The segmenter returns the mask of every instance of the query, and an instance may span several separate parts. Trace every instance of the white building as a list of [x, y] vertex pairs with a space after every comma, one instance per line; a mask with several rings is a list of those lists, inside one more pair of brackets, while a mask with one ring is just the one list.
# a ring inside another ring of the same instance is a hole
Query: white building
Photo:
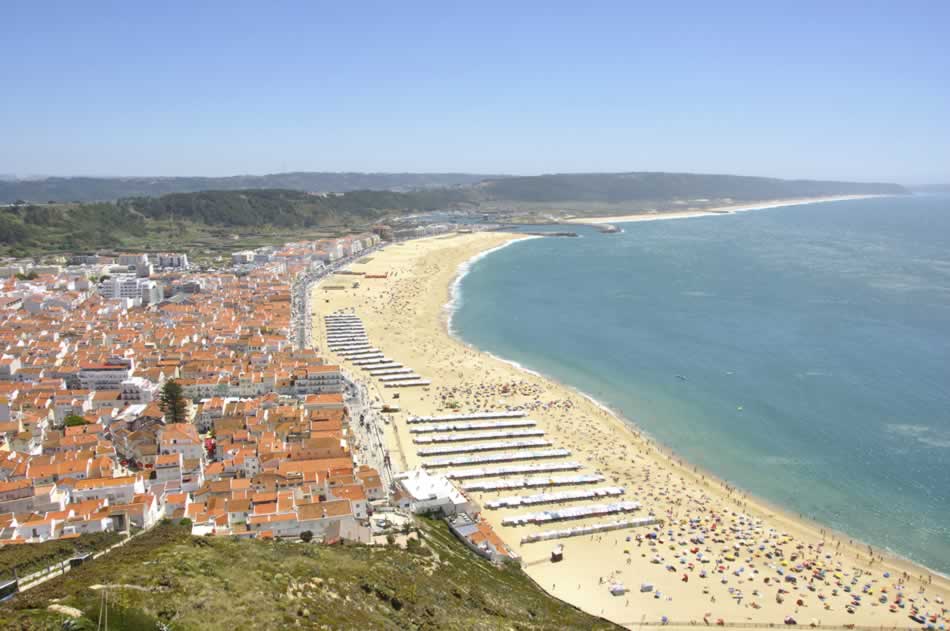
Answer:
[[472, 507], [467, 497], [455, 487], [449, 479], [440, 475], [434, 475], [421, 468], [407, 471], [398, 475], [396, 479], [398, 485], [407, 495], [409, 499], [409, 509], [418, 514], [431, 513], [442, 513], [449, 515], [470, 511]]
[[159, 268], [187, 269], [189, 267], [189, 263], [187, 255], [182, 253], [160, 253], [157, 257], [157, 264]]
[[93, 390], [122, 390], [122, 383], [132, 378], [133, 366], [132, 360], [115, 359], [103, 364], [81, 366], [79, 373], [79, 381], [82, 389]]
[[96, 478], [77, 481], [72, 493], [72, 498], [74, 502], [96, 499], [107, 499], [110, 504], [127, 504], [131, 503], [135, 495], [144, 493], [146, 489], [142, 478], [135, 476], [127, 476], [112, 478]]
[[255, 252], [247, 250], [249, 251], [245, 251], [235, 252], [231, 254], [232, 259], [232, 263], [236, 265], [252, 263], [255, 259]]
[[141, 294], [141, 299], [143, 304], [156, 304], [164, 300], [164, 290], [163, 285], [151, 280], [146, 280], [140, 284]]
[[300, 395], [342, 392], [343, 380], [338, 366], [328, 366], [312, 367], [305, 373], [296, 375], [288, 392], [280, 392], [283, 394]]
[[117, 260], [118, 264], [124, 266], [131, 268], [136, 268], [140, 266], [144, 266], [149, 264], [148, 254], [139, 253], [141, 254], [120, 254]]
[[147, 379], [140, 377], [132, 377], [120, 383], [121, 400], [133, 403], [150, 403], [156, 399], [158, 390], [158, 385]]
[[136, 305], [143, 304], [156, 304], [164, 299], [164, 287], [155, 281], [129, 274], [118, 274], [107, 279], [99, 285], [99, 294], [108, 299], [129, 299]]

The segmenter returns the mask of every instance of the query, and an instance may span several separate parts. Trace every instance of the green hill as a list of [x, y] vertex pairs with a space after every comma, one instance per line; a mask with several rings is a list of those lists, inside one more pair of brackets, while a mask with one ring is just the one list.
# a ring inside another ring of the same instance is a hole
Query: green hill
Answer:
[[[299, 230], [330, 234], [365, 229], [372, 223], [396, 214], [444, 208], [466, 202], [469, 194], [460, 189], [435, 189], [403, 193], [388, 191], [355, 191], [341, 194], [315, 195], [299, 191], [275, 189], [236, 191], [211, 191], [170, 194], [155, 198], [146, 197], [124, 198], [112, 203], [38, 205], [24, 204], [0, 208], [0, 254], [26, 255], [37, 253], [89, 251], [99, 249], [168, 249], [193, 250], [206, 246], [218, 249], [228, 244], [233, 233], [247, 233], [256, 238], [272, 233], [274, 243], [321, 234], [301, 234]], [[254, 243], [231, 243], [239, 247], [251, 247]]]
[[36, 203], [58, 202], [63, 203], [106, 201], [135, 196], [159, 196], [172, 193], [220, 190], [271, 189], [275, 188], [319, 192], [346, 192], [360, 190], [379, 190], [408, 191], [422, 189], [471, 185], [491, 176], [459, 173], [421, 173], [292, 172], [264, 175], [242, 175], [226, 177], [54, 177], [19, 180], [11, 178], [0, 179], [0, 203], [12, 203], [18, 200]]
[[211, 191], [170, 194], [155, 198], [143, 197], [119, 200], [118, 206], [154, 219], [177, 217], [212, 225], [263, 225], [311, 227], [338, 223], [345, 220], [353, 222], [371, 222], [395, 212], [436, 210], [466, 200], [465, 194], [455, 189], [439, 189], [406, 193], [386, 191], [355, 191], [341, 194], [315, 195], [298, 191], [277, 189], [235, 191]]
[[[146, 630], [165, 625], [171, 629], [388, 629], [398, 630], [415, 629], [471, 630], [486, 629], [614, 629], [618, 627], [584, 613], [544, 593], [517, 567], [498, 568], [474, 555], [453, 537], [443, 522], [420, 521], [422, 544], [403, 549], [393, 546], [335, 546], [191, 536], [184, 527], [161, 525], [108, 555], [14, 598], [0, 607], [0, 629], [94, 629], [100, 612], [102, 590], [92, 586], [107, 585], [109, 629]], [[53, 603], [78, 609], [83, 614], [64, 627], [67, 616], [46, 609]]]

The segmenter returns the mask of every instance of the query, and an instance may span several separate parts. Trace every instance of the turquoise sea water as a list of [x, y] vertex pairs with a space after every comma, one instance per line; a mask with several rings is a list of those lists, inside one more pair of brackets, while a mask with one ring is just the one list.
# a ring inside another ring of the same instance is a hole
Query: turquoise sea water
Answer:
[[553, 377], [601, 400], [688, 460], [765, 499], [874, 545], [884, 547], [950, 575], [950, 196], [917, 196], [823, 203], [724, 216], [625, 224], [622, 235], [606, 235], [584, 228], [581, 238], [543, 238], [516, 243], [476, 261], [460, 284], [460, 298], [451, 326], [462, 339], [480, 348]]

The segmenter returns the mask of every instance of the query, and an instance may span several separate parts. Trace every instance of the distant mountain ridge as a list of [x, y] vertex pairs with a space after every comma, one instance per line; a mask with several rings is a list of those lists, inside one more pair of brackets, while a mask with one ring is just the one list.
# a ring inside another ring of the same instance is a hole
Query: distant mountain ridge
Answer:
[[315, 192], [390, 191], [405, 192], [445, 188], [462, 190], [470, 201], [503, 201], [544, 203], [569, 201], [615, 203], [646, 200], [659, 201], [699, 198], [751, 200], [854, 194], [907, 194], [908, 190], [898, 184], [783, 179], [747, 176], [654, 172], [555, 174], [532, 176], [483, 175], [460, 173], [365, 173], [292, 172], [264, 175], [242, 175], [226, 177], [127, 177], [102, 178], [82, 177], [54, 177], [24, 180], [0, 180], [0, 203], [12, 203], [18, 200], [37, 203], [106, 201], [134, 197], [157, 197], [173, 193], [275, 189]]
[[281, 189], [314, 192], [347, 192], [361, 190], [405, 191], [436, 188], [447, 188], [472, 185], [487, 178], [496, 179], [505, 176], [456, 173], [385, 173], [333, 172], [289, 172], [263, 175], [242, 175], [222, 177], [58, 177], [0, 180], [0, 203], [11, 203], [20, 200], [37, 203], [55, 202], [84, 202], [107, 201], [129, 197], [155, 197], [172, 193], [186, 193], [215, 190], [220, 191], [254, 189]]
[[[856, 194], [903, 194], [909, 192], [899, 185], [785, 180], [755, 177], [659, 173], [632, 173], [624, 174], [575, 174], [481, 179], [473, 185], [427, 186], [405, 191], [383, 190], [353, 190], [344, 192], [316, 193], [293, 188], [209, 190], [153, 195], [133, 195], [106, 202], [53, 204], [35, 203], [7, 204], [0, 208], [0, 252], [23, 256], [31, 252], [67, 252], [154, 242], [158, 238], [174, 240], [186, 233], [194, 234], [195, 245], [228, 237], [221, 230], [242, 229], [257, 233], [278, 230], [292, 236], [294, 230], [362, 230], [379, 221], [388, 221], [413, 213], [443, 210], [467, 210], [498, 221], [535, 222], [566, 215], [578, 217], [609, 213], [663, 212], [685, 207], [711, 207], [727, 203]], [[441, 176], [417, 175], [413, 177], [355, 174], [348, 179], [349, 184], [363, 183], [365, 176], [386, 183], [431, 184]], [[264, 178], [282, 178], [303, 187], [325, 180], [320, 174], [283, 174], [230, 179], [233, 186]], [[94, 181], [97, 188], [84, 190], [88, 194], [101, 191], [121, 180]], [[40, 199], [55, 199], [46, 187]], [[15, 194], [14, 199], [26, 199], [24, 195]]]

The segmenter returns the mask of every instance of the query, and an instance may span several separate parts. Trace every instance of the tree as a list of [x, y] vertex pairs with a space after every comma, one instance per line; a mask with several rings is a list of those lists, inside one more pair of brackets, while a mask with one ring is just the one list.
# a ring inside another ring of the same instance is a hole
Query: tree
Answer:
[[81, 416], [73, 414], [65, 416], [64, 425], [67, 427], [86, 425], [87, 421]]
[[300, 535], [301, 540], [305, 543], [309, 543], [313, 538], [313, 534], [311, 531], [307, 530], [303, 531]]
[[187, 421], [187, 402], [183, 394], [181, 386], [175, 380], [171, 379], [164, 384], [160, 399], [160, 408], [164, 414], [167, 421], [171, 423], [182, 423]]

